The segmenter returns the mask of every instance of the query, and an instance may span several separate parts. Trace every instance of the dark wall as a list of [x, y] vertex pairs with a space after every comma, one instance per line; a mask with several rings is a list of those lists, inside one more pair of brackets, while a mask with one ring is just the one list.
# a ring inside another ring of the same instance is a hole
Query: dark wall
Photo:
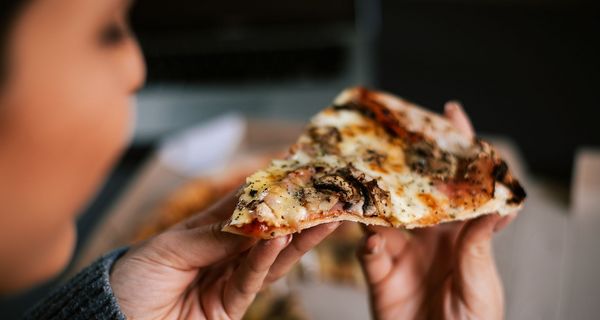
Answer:
[[478, 131], [496, 134], [505, 134], [516, 140], [534, 172], [561, 178], [566, 182], [569, 178], [574, 150], [581, 145], [600, 145], [600, 18], [598, 6], [586, 4], [527, 4], [457, 3], [446, 1], [442, 3], [383, 0], [383, 22], [378, 61], [379, 78], [382, 87], [423, 105], [440, 110], [445, 100], [456, 99], [464, 103]]

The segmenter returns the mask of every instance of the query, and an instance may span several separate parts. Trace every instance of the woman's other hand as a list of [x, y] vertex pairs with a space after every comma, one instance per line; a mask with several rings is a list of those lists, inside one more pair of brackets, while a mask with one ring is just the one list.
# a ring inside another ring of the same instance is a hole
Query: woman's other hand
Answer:
[[[504, 306], [502, 285], [496, 267], [493, 255], [491, 240], [494, 233], [504, 227], [513, 219], [514, 215], [503, 217], [496, 214], [491, 214], [466, 222], [457, 222], [426, 228], [408, 231], [381, 227], [369, 227], [362, 247], [358, 254], [369, 288], [372, 313], [376, 319], [502, 319]], [[446, 117], [462, 130], [465, 135], [473, 137], [473, 130], [469, 120], [458, 103], [446, 103], [445, 111]]]

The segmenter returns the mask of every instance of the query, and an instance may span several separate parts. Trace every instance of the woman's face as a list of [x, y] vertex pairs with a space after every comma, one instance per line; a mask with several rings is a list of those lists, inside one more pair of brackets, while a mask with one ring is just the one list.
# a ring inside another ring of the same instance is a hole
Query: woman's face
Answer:
[[74, 220], [99, 187], [130, 136], [133, 113], [133, 94], [143, 83], [145, 71], [139, 47], [128, 31], [126, 17], [129, 4], [128, 0], [29, 0], [22, 12], [18, 15], [8, 41], [8, 71], [0, 91], [0, 292], [20, 289], [51, 276], [62, 269], [69, 260], [75, 239]]

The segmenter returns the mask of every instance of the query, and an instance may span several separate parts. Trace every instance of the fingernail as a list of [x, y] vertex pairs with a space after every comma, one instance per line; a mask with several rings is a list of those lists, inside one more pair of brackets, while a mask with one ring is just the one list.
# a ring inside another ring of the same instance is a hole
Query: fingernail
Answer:
[[340, 222], [335, 222], [327, 224], [327, 229], [329, 230], [333, 230], [337, 228], [340, 224]]
[[282, 236], [266, 240], [264, 240], [264, 245], [267, 246], [275, 245], [280, 246], [286, 246], [290, 243], [292, 239], [292, 235], [290, 234], [291, 235]]
[[286, 236], [285, 244], [286, 246], [290, 244], [293, 238], [293, 236], [294, 235], [290, 234]]
[[381, 250], [380, 246], [381, 240], [380, 242], [379, 237], [377, 234], [373, 234], [368, 237], [368, 238], [366, 242], [365, 250], [367, 254], [371, 255], [378, 254]]
[[456, 100], [450, 100], [446, 105], [446, 111], [457, 112], [455, 111], [460, 111], [463, 109], [462, 106], [461, 102]]

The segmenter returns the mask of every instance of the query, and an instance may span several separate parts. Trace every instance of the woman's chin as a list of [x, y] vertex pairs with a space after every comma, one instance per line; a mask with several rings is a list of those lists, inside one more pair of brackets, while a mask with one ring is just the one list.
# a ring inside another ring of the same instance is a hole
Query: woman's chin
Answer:
[[40, 277], [41, 281], [47, 280], [59, 274], [66, 268], [70, 261], [76, 244], [76, 230], [74, 225], [69, 226], [57, 240], [54, 250], [51, 251], [54, 253], [46, 257], [47, 260], [46, 265], [49, 267], [41, 270]]
[[4, 283], [0, 286], [2, 293], [16, 293], [21, 292], [36, 286], [45, 282], [60, 274], [66, 268], [70, 261], [75, 246], [76, 238], [76, 230], [74, 225], [71, 225], [53, 239], [53, 243], [44, 245], [45, 250], [34, 250], [38, 254], [30, 260], [27, 265], [17, 266], [17, 274], [11, 275], [2, 279]]

